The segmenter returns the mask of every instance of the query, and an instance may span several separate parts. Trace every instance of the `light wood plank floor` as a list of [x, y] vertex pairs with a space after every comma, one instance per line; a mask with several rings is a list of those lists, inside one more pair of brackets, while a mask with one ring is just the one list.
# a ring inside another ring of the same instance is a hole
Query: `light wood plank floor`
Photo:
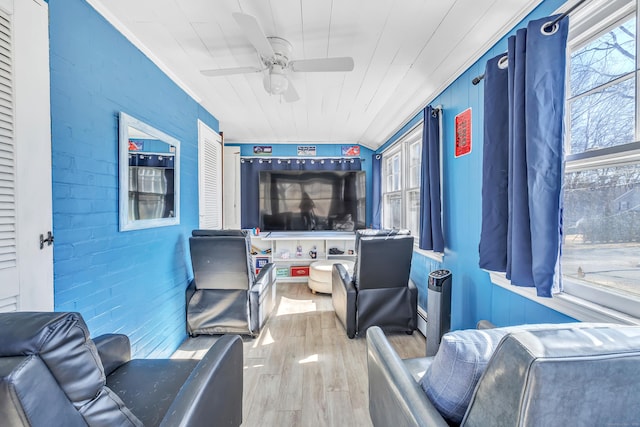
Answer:
[[[368, 410], [368, 386], [366, 360], [366, 342], [364, 338], [348, 339], [333, 310], [330, 295], [312, 294], [305, 283], [278, 283], [276, 308], [258, 338], [244, 337], [244, 379], [243, 426], [371, 426]], [[425, 356], [425, 339], [418, 331], [410, 336], [403, 333], [387, 335], [401, 358]], [[175, 353], [173, 358], [201, 358], [218, 337], [200, 336], [187, 339]]]

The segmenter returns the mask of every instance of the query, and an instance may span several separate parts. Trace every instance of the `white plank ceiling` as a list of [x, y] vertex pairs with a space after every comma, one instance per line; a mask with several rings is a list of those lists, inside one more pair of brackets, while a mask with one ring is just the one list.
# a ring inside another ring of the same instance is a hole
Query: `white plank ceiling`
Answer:
[[[227, 142], [285, 143], [358, 143], [374, 149], [380, 146], [542, 0], [215, 0], [88, 0], [91, 4], [131, 40], [183, 88], [219, 120]], [[291, 80], [300, 96], [300, 101], [289, 103], [264, 91], [261, 73], [211, 77], [204, 77], [199, 70], [260, 65], [256, 52], [232, 17], [235, 11], [255, 16], [267, 36], [285, 37], [293, 46], [292, 60], [348, 56], [354, 59], [355, 69], [351, 72], [311, 73], [290, 73]]]

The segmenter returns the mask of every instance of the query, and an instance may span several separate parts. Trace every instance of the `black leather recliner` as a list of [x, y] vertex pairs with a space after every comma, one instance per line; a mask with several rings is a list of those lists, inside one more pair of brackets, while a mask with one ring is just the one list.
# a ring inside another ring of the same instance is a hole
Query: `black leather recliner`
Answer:
[[272, 263], [266, 264], [256, 278], [250, 253], [250, 238], [244, 230], [194, 230], [190, 239], [190, 247], [194, 278], [186, 290], [186, 309], [187, 327], [189, 335], [232, 333], [258, 335], [273, 308], [275, 299], [274, 292], [275, 270]]
[[242, 422], [243, 365], [243, 345], [239, 336], [223, 336], [216, 342], [201, 360], [153, 359], [130, 360], [130, 345], [127, 336], [119, 334], [109, 334], [91, 340], [85, 323], [79, 313], [35, 312], [0, 313], [0, 424], [4, 426], [148, 426], [203, 426], [220, 425], [239, 426]]
[[409, 278], [414, 240], [408, 231], [390, 230], [356, 230], [356, 244], [357, 256], [353, 276], [340, 264], [334, 264], [332, 274], [332, 303], [337, 316], [345, 328], [349, 338], [364, 334], [368, 328], [375, 325], [389, 331], [403, 331], [411, 334], [417, 327], [417, 289]]

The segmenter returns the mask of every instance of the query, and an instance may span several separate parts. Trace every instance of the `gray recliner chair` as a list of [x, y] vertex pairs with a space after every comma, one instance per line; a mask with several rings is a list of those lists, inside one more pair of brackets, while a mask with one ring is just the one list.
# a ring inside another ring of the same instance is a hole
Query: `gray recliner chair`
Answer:
[[225, 336], [220, 338], [200, 360], [156, 359], [130, 359], [130, 347], [128, 337], [120, 334], [110, 334], [91, 339], [85, 322], [79, 313], [35, 312], [0, 313], [0, 424], [4, 426], [66, 426], [209, 426], [213, 425], [238, 426], [242, 423], [243, 363], [243, 345], [239, 336]]
[[233, 333], [257, 336], [273, 308], [275, 299], [275, 270], [272, 263], [266, 264], [256, 277], [250, 254], [250, 238], [245, 231], [237, 230], [194, 230], [190, 239], [190, 247], [194, 278], [186, 290], [186, 313], [188, 333], [192, 336], [200, 334], [214, 334]]
[[[640, 327], [608, 324], [579, 323], [552, 325], [527, 325], [495, 329], [504, 333], [487, 362], [477, 363], [479, 358], [464, 354], [464, 343], [471, 342], [469, 335], [451, 340], [451, 350], [456, 352], [455, 363], [448, 360], [452, 353], [447, 353], [447, 375], [439, 377], [443, 382], [439, 389], [457, 389], [463, 392], [455, 404], [464, 414], [459, 426], [511, 426], [534, 427], [559, 426], [629, 426], [637, 424], [640, 417], [638, 398], [640, 391]], [[431, 426], [446, 427], [457, 424], [448, 421], [420, 386], [419, 379], [435, 365], [439, 356], [401, 359], [380, 329], [372, 327], [367, 333], [369, 397], [369, 410], [373, 425], [381, 427], [392, 425], [396, 427]], [[482, 374], [476, 382], [460, 379], [460, 370], [469, 373], [470, 369], [466, 365], [472, 365], [474, 373]], [[444, 394], [438, 395], [439, 402], [450, 408], [453, 400], [446, 390]], [[479, 340], [485, 331], [471, 331]], [[467, 407], [460, 406], [463, 401], [469, 402]]]
[[335, 313], [345, 328], [348, 337], [353, 338], [364, 333], [370, 326], [378, 326], [388, 331], [403, 331], [411, 334], [417, 327], [417, 289], [409, 277], [414, 243], [414, 239], [408, 231], [388, 230], [363, 230], [356, 232], [356, 244], [357, 256], [353, 276], [351, 277], [342, 264], [334, 264], [332, 274], [332, 300]]

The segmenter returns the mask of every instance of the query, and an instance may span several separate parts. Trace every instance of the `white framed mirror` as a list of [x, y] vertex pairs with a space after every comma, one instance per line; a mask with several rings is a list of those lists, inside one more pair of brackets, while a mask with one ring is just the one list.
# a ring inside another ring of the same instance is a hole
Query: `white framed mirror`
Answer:
[[125, 231], [180, 224], [180, 141], [121, 111], [119, 117], [119, 230]]

